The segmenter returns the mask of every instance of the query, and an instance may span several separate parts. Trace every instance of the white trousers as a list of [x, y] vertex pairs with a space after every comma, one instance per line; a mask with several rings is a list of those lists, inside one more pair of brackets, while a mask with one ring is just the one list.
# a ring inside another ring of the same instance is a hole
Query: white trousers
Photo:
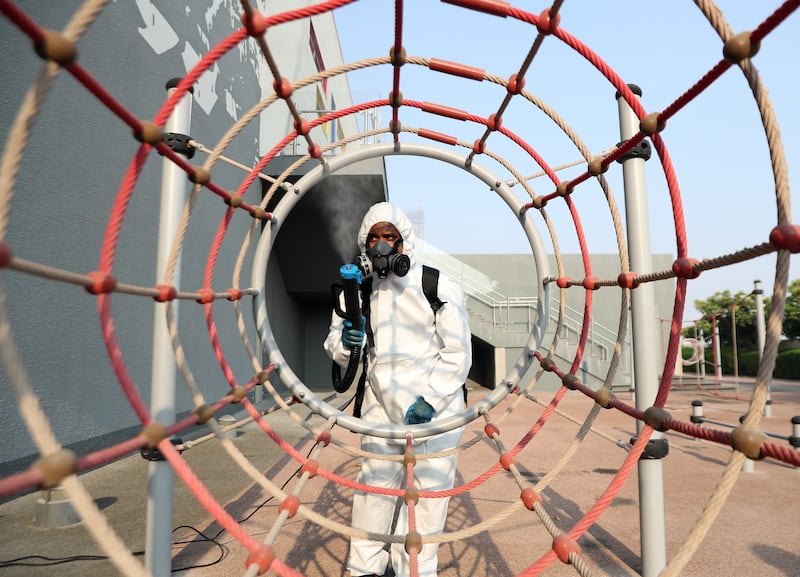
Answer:
[[[353, 499], [352, 524], [355, 528], [379, 534], [390, 533], [398, 497], [356, 491]], [[383, 575], [386, 571], [390, 555], [383, 541], [351, 538], [348, 567], [352, 577], [374, 574]], [[415, 483], [420, 491], [438, 491], [451, 489], [454, 484], [457, 460], [457, 452], [449, 456], [432, 459], [417, 459], [414, 469]], [[396, 489], [403, 487], [405, 476], [402, 460], [383, 460], [362, 458], [358, 482], [376, 487]], [[450, 498], [421, 498], [415, 507], [417, 532], [424, 536], [443, 532]], [[463, 429], [458, 429], [414, 444], [414, 452], [416, 456], [444, 451], [459, 445]], [[364, 435], [361, 444], [363, 450], [373, 453], [391, 455], [402, 455], [405, 451], [405, 444]], [[424, 544], [418, 557], [420, 577], [433, 577], [437, 576], [438, 544]], [[409, 577], [409, 557], [402, 542], [390, 546], [392, 566], [397, 577]], [[405, 536], [408, 531], [408, 515], [406, 505], [402, 503], [394, 534]]]

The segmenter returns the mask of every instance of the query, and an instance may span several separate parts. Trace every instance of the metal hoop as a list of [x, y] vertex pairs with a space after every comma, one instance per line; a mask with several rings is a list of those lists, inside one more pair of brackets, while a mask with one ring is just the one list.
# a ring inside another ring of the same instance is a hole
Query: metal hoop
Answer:
[[685, 346], [692, 347], [694, 352], [689, 359], [685, 359], [681, 356], [683, 366], [689, 366], [697, 364], [701, 359], [703, 355], [704, 347], [698, 339], [692, 338], [681, 338], [681, 349]]
[[[285, 195], [272, 212], [273, 218], [264, 228], [255, 252], [251, 284], [258, 292], [253, 301], [255, 323], [262, 343], [262, 353], [275, 367], [280, 380], [293, 394], [313, 411], [352, 431], [385, 438], [403, 438], [409, 433], [418, 439], [448, 431], [471, 422], [496, 405], [517, 387], [518, 383], [528, 370], [547, 328], [549, 305], [549, 285], [542, 281], [549, 277], [548, 262], [540, 236], [522, 203], [511, 191], [507, 184], [474, 162], [467, 163], [464, 157], [450, 151], [423, 144], [394, 143], [386, 145], [376, 145], [330, 157], [324, 157], [323, 161], [294, 184], [293, 193]], [[500, 384], [489, 394], [461, 414], [424, 424], [410, 426], [390, 424], [375, 424], [346, 414], [323, 401], [299, 379], [288, 364], [277, 346], [268, 318], [265, 295], [266, 269], [272, 247], [281, 225], [304, 194], [326, 177], [351, 164], [372, 158], [392, 155], [406, 155], [427, 157], [454, 165], [472, 174], [484, 182], [504, 200], [522, 226], [531, 247], [536, 266], [538, 292], [537, 319], [522, 354]]]

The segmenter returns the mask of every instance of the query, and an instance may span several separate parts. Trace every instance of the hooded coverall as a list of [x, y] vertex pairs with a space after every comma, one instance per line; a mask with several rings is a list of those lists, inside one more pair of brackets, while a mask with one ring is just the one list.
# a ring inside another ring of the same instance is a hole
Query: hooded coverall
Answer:
[[[374, 347], [364, 345], [368, 358], [367, 381], [361, 416], [363, 420], [380, 424], [402, 424], [407, 410], [420, 395], [435, 408], [434, 419], [449, 417], [464, 410], [463, 387], [471, 365], [471, 339], [464, 293], [458, 284], [444, 274], [439, 276], [438, 297], [446, 303], [435, 315], [422, 290], [422, 266], [414, 260], [415, 237], [411, 223], [404, 213], [388, 203], [378, 203], [369, 210], [362, 221], [357, 240], [362, 253], [366, 251], [367, 235], [374, 224], [389, 221], [398, 229], [403, 241], [403, 251], [411, 260], [410, 272], [403, 278], [390, 273], [384, 280], [374, 276], [369, 308]], [[354, 528], [381, 534], [390, 534], [397, 497], [357, 491], [353, 499], [352, 524]], [[348, 567], [352, 576], [384, 575], [390, 557], [383, 542], [352, 537]], [[457, 458], [455, 454], [434, 459], [418, 459], [414, 468], [415, 482], [419, 490], [438, 491], [450, 489], [454, 484]], [[404, 479], [403, 461], [362, 458], [358, 482], [383, 488], [400, 489]], [[421, 498], [416, 506], [417, 531], [424, 536], [441, 533], [445, 524], [449, 498]], [[330, 357], [342, 367], [347, 366], [349, 351], [341, 341], [343, 320], [334, 313], [324, 348]], [[445, 451], [458, 445], [464, 428], [454, 430], [415, 442], [414, 449], [416, 455]], [[402, 455], [406, 449], [404, 439], [385, 439], [364, 434], [361, 439], [362, 450], [372, 453]], [[437, 574], [438, 544], [426, 543], [419, 554], [419, 575], [425, 577], [433, 577]], [[409, 576], [409, 559], [403, 543], [391, 545], [392, 566], [398, 577]], [[405, 535], [408, 531], [407, 510], [402, 504], [394, 534]]]

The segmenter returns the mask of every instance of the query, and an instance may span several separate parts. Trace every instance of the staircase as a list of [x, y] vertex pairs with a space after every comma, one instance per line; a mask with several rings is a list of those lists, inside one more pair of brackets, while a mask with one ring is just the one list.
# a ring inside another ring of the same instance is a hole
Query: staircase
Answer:
[[[423, 263], [441, 270], [460, 283], [466, 295], [471, 330], [474, 335], [495, 347], [514, 348], [524, 347], [532, 331], [540, 329], [535, 325], [540, 317], [539, 311], [540, 303], [537, 297], [511, 297], [504, 293], [500, 284], [485, 274], [425, 242], [418, 238], [415, 245], [417, 259]], [[577, 373], [583, 382], [595, 390], [602, 385], [609, 368], [616, 342], [617, 332], [592, 320], [580, 368]], [[583, 313], [566, 305], [561, 330], [553, 356], [560, 367], [565, 371], [571, 366], [576, 353], [582, 325]], [[630, 343], [627, 338], [622, 347], [622, 354], [612, 388], [619, 390], [629, 390], [632, 380], [631, 374]], [[553, 343], [559, 316], [558, 303], [549, 303], [549, 321], [541, 341], [540, 351], [544, 353]]]

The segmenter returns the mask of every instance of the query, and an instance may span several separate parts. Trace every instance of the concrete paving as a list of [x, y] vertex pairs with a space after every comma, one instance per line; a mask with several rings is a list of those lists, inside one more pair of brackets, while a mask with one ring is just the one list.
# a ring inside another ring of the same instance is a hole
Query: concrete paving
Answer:
[[[800, 501], [797, 496], [800, 470], [768, 459], [754, 463], [751, 471], [741, 473], [727, 504], [682, 574], [686, 577], [742, 576], [800, 577]], [[35, 518], [39, 491], [0, 504], [0, 577], [60, 575], [90, 577], [119, 575], [81, 523], [57, 529], [37, 525]], [[564, 531], [572, 527], [600, 497], [627, 456], [623, 446], [636, 432], [635, 422], [621, 412], [603, 410], [573, 458], [542, 492], [543, 503], [552, 521]], [[440, 577], [517, 575], [549, 551], [551, 540], [536, 514], [522, 508], [486, 530], [440, 547]], [[663, 461], [666, 561], [675, 556], [718, 483], [731, 453], [730, 448], [669, 432], [670, 455]], [[247, 552], [230, 534], [224, 532], [178, 480], [175, 484], [173, 524], [173, 574], [196, 577], [243, 575]], [[278, 515], [278, 503], [238, 468], [215, 439], [184, 451], [184, 457], [217, 500], [259, 544], [265, 539]], [[597, 575], [630, 576], [641, 574], [638, 485], [636, 468], [611, 504], [578, 542]], [[147, 463], [137, 454], [81, 476], [82, 481], [129, 550], [144, 555], [146, 519]], [[284, 524], [275, 546], [278, 558], [305, 576], [344, 576], [348, 538], [297, 516]], [[522, 474], [534, 484], [550, 473], [573, 439], [593, 404], [578, 393], [568, 393], [549, 420], [517, 458]], [[489, 521], [517, 500], [519, 492], [509, 473], [501, 472], [476, 488], [451, 500], [447, 531], [458, 531]], [[675, 418], [689, 422], [692, 400], [702, 399], [706, 417], [734, 424], [747, 407], [748, 387], [725, 384], [718, 388], [674, 387], [666, 407]], [[292, 491], [298, 467], [254, 422], [243, 426], [233, 442], [253, 464], [277, 485]], [[348, 524], [352, 491], [316, 476], [301, 491], [301, 503], [331, 521]], [[771, 416], [762, 419], [760, 429], [785, 436], [792, 435], [790, 419], [800, 413], [800, 383], [775, 383]], [[457, 484], [470, 482], [497, 462], [496, 449], [483, 433], [483, 422], [469, 425], [464, 440], [479, 436], [480, 440], [460, 457]], [[539, 403], [522, 402], [514, 413], [499, 425], [503, 441], [509, 449], [534, 425], [553, 393], [534, 393]], [[305, 455], [313, 439], [286, 414], [272, 414], [266, 418], [281, 436]], [[354, 478], [359, 462], [332, 444], [322, 452], [321, 466], [347, 478]], [[556, 561], [541, 574], [554, 576], [575, 575], [575, 568]], [[335, 430], [336, 438], [355, 446], [358, 435]], [[492, 412], [498, 422], [507, 403]], [[473, 401], [482, 393], [473, 390]]]

